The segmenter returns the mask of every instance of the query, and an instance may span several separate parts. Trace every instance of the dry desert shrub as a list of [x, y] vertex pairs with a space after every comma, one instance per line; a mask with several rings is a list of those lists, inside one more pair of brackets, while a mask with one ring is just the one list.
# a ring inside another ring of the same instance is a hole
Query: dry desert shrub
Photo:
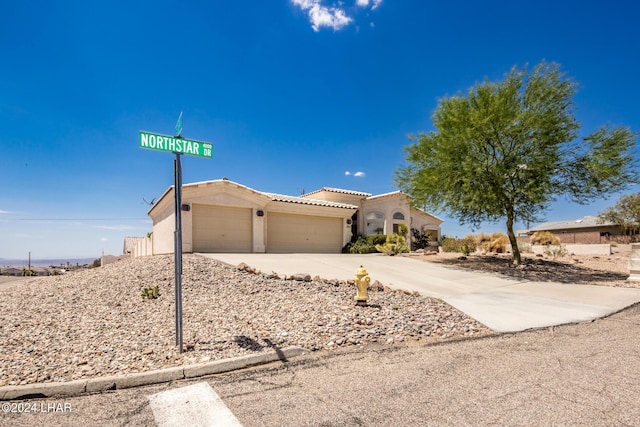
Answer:
[[478, 246], [483, 250], [487, 252], [504, 253], [506, 252], [506, 247], [510, 244], [508, 236], [505, 233], [496, 232], [489, 235], [482, 233], [478, 236]]
[[558, 245], [561, 243], [559, 238], [554, 234], [548, 231], [539, 231], [534, 233], [531, 237], [531, 244], [536, 245]]

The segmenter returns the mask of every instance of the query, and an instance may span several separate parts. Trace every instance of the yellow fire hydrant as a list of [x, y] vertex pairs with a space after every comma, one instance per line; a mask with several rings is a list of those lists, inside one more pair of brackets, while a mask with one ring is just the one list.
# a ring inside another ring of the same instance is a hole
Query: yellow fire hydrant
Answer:
[[357, 287], [357, 294], [354, 299], [355, 299], [357, 305], [367, 305], [368, 294], [367, 293], [367, 288], [371, 280], [366, 270], [361, 265], [356, 272], [355, 283]]

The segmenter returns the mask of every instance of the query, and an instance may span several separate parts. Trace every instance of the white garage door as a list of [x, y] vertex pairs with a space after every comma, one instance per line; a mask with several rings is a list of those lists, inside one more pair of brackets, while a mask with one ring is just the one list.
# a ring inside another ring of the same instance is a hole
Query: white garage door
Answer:
[[340, 253], [343, 245], [343, 220], [339, 218], [334, 218], [278, 213], [267, 213], [267, 252], [276, 253]]
[[193, 221], [193, 252], [252, 252], [252, 210], [248, 208], [200, 205], [194, 204], [192, 217]]

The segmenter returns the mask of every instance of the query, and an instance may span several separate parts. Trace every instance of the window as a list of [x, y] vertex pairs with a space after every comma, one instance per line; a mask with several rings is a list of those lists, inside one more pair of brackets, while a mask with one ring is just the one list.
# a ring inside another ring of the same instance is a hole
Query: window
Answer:
[[399, 220], [404, 221], [405, 217], [401, 212], [397, 212], [393, 214], [393, 220]]
[[380, 212], [370, 212], [365, 216], [366, 222], [366, 234], [384, 234], [384, 214]]

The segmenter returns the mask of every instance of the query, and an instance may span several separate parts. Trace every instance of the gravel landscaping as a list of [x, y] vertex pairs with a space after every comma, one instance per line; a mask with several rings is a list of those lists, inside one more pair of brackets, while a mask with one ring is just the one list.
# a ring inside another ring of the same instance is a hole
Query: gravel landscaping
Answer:
[[[355, 285], [342, 281], [315, 278], [311, 281], [289, 280], [233, 267], [196, 255], [185, 255], [183, 273], [183, 334], [187, 351], [180, 355], [175, 344], [174, 271], [172, 256], [146, 257], [122, 261], [103, 267], [23, 282], [0, 291], [0, 334], [3, 344], [0, 350], [0, 386], [71, 380], [82, 378], [138, 372], [232, 357], [294, 345], [316, 351], [376, 342], [389, 345], [409, 341], [433, 342], [492, 334], [488, 328], [440, 300], [422, 297], [406, 291], [393, 291], [378, 283], [371, 284], [368, 307], [359, 307], [354, 304]], [[159, 298], [142, 298], [141, 292], [158, 286]]]
[[426, 255], [418, 257], [425, 261], [440, 263], [481, 272], [495, 273], [531, 281], [543, 281], [576, 284], [636, 288], [640, 288], [640, 282], [626, 280], [629, 276], [629, 267], [630, 249], [623, 249], [610, 255], [569, 255], [553, 258], [546, 255], [541, 257], [528, 253], [522, 254], [522, 264], [516, 267], [511, 266], [511, 254], [473, 254], [469, 256], [462, 256], [458, 253], [442, 253], [435, 255]]

